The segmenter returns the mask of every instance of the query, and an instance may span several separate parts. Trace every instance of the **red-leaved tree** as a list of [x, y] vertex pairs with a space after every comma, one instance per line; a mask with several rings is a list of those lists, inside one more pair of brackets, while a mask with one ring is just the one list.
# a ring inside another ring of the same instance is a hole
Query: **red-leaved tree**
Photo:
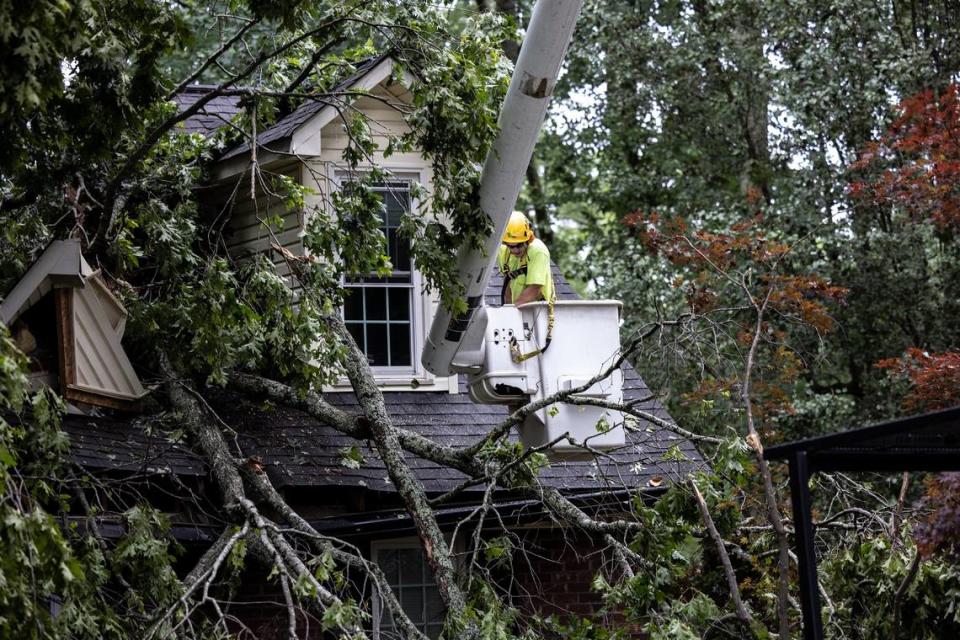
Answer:
[[881, 207], [899, 207], [917, 221], [931, 221], [942, 229], [960, 227], [960, 86], [952, 83], [940, 94], [928, 89], [901, 102], [899, 116], [879, 140], [868, 144], [851, 168], [873, 177], [850, 183], [850, 194], [854, 199]]
[[[940, 93], [928, 90], [904, 100], [900, 106], [900, 114], [880, 140], [868, 145], [852, 168], [871, 178], [851, 183], [850, 194], [855, 201], [903, 211], [916, 223], [933, 223], [940, 232], [955, 233], [960, 227], [960, 86], [953, 84]], [[876, 365], [909, 382], [910, 390], [903, 401], [905, 409], [914, 412], [943, 409], [960, 405], [960, 349], [931, 353], [920, 348], [910, 348], [902, 357], [879, 361]], [[937, 553], [957, 557], [960, 538], [960, 473], [949, 473], [927, 478], [923, 503], [929, 512], [916, 526], [915, 536], [920, 552], [925, 555]]]

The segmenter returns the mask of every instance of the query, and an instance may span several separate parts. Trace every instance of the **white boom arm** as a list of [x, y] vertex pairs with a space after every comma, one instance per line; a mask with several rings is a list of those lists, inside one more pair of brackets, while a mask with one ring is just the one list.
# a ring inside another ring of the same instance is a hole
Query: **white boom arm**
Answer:
[[485, 161], [480, 184], [480, 207], [491, 219], [494, 229], [481, 249], [461, 248], [458, 260], [460, 281], [466, 284], [465, 298], [467, 309], [465, 313], [455, 317], [442, 306], [437, 310], [422, 356], [424, 367], [436, 375], [447, 375], [480, 364], [472, 362], [453, 362], [482, 302], [490, 273], [495, 264], [497, 249], [518, 196], [557, 78], [564, 55], [571, 40], [582, 0], [537, 0], [499, 119], [500, 131]]

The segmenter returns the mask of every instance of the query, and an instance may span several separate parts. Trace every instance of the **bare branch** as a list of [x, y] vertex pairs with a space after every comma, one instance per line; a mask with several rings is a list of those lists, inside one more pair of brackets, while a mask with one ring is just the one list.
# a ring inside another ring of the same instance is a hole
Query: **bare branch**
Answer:
[[895, 639], [901, 637], [900, 629], [903, 600], [910, 585], [914, 580], [918, 574], [921, 561], [921, 554], [917, 550], [906, 574], [895, 592], [893, 602], [893, 630]]
[[254, 26], [260, 22], [259, 18], [254, 19], [248, 19], [246, 23], [228, 40], [216, 51], [207, 58], [198, 68], [182, 81], [171, 91], [165, 96], [164, 100], [171, 100], [199, 77], [207, 69], [227, 51], [239, 40]]
[[707, 505], [694, 479], [690, 478], [689, 483], [705, 525], [714, 543], [722, 564], [737, 618], [746, 625], [752, 624], [752, 618], [746, 609], [742, 601], [736, 576], [725, 547], [724, 542], [711, 516]]

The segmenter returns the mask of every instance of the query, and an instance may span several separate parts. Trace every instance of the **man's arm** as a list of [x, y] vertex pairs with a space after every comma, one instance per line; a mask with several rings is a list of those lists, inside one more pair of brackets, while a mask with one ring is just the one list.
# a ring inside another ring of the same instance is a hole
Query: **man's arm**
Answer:
[[544, 299], [543, 290], [550, 276], [550, 262], [549, 253], [538, 244], [532, 246], [528, 249], [527, 258], [526, 285], [515, 301], [515, 306]]
[[[514, 304], [518, 306], [530, 302], [534, 302], [540, 300], [541, 298], [542, 285], [536, 284], [525, 286]], [[506, 304], [510, 304], [511, 293], [508, 286], [506, 297]]]

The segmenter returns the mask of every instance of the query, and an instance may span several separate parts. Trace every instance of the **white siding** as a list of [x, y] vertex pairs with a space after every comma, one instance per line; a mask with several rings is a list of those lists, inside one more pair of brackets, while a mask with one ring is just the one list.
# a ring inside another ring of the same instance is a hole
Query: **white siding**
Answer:
[[142, 397], [145, 392], [121, 344], [119, 334], [110, 321], [122, 313], [114, 308], [117, 304], [107, 292], [105, 288], [88, 281], [87, 287], [73, 289], [73, 312], [76, 370], [76, 383], [69, 386], [76, 389], [122, 399], [136, 399]]

